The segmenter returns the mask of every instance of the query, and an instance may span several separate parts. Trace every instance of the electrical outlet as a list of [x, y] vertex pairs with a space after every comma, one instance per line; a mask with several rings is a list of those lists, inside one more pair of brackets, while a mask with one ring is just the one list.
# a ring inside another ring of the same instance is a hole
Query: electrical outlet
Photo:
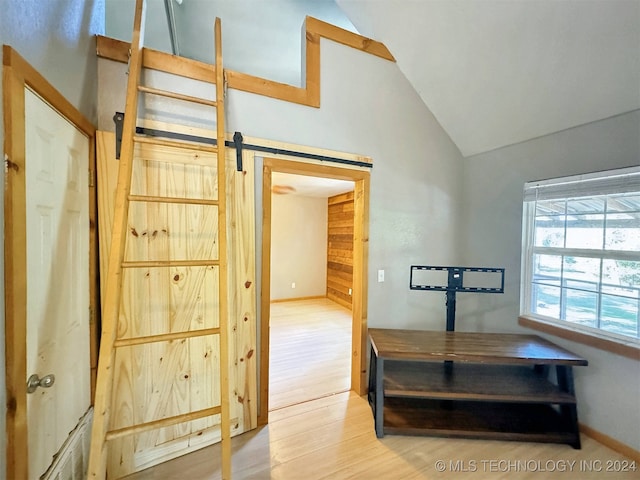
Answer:
[[350, 295], [352, 295], [352, 290], [353, 289], [349, 288], [348, 293]]
[[385, 279], [384, 270], [380, 269], [382, 270], [378, 270], [378, 282], [384, 282]]
[[291, 287], [293, 289], [297, 288], [296, 287], [296, 283], [294, 282], [292, 282]]

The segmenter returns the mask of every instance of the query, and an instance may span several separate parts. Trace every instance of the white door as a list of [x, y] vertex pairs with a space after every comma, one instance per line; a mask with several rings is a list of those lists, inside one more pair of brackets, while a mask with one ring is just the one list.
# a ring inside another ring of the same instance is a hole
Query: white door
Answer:
[[89, 241], [88, 174], [89, 141], [82, 133], [35, 94], [27, 89], [25, 93], [25, 105], [27, 244], [27, 375], [55, 376], [55, 382], [47, 388], [40, 387], [28, 395], [27, 404], [28, 426], [29, 477], [35, 479], [44, 473], [52, 462], [54, 456], [90, 405], [89, 314]]

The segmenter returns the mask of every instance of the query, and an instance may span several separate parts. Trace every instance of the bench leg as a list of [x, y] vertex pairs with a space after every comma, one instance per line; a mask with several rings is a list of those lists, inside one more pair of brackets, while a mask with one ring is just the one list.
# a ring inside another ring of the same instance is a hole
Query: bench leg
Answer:
[[[574, 435], [574, 441], [570, 443], [573, 448], [577, 449], [581, 449], [580, 433], [579, 431], [577, 411], [577, 399], [576, 404], [568, 405], [561, 405], [560, 410], [563, 421], [567, 425], [568, 425]], [[562, 391], [569, 393], [575, 397], [575, 392], [572, 368], [571, 366], [561, 365], [556, 365], [556, 372], [558, 385]]]
[[376, 436], [380, 438], [384, 437], [384, 420], [383, 416], [384, 408], [384, 392], [383, 388], [384, 378], [384, 360], [377, 357], [376, 364], [376, 370], [375, 377], [376, 375], [375, 400], [375, 422]]
[[376, 356], [372, 347], [370, 353], [370, 357], [368, 375], [368, 400], [375, 416], [375, 395], [376, 381], [375, 377], [376, 369]]

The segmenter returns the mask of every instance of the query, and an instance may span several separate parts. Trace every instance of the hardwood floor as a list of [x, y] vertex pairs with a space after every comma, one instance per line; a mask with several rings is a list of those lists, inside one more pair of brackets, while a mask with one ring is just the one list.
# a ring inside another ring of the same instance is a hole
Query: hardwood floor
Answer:
[[[325, 314], [315, 316], [319, 323], [335, 329], [334, 334], [326, 334], [319, 326], [304, 322], [301, 313], [307, 307], [304, 301], [272, 304], [272, 361], [272, 405], [267, 426], [235, 437], [232, 442], [234, 480], [321, 480], [371, 479], [382, 480], [429, 479], [529, 479], [536, 480], [557, 478], [562, 480], [608, 478], [619, 480], [640, 478], [638, 465], [582, 434], [582, 450], [575, 450], [567, 445], [401, 436], [388, 435], [381, 439], [376, 438], [371, 410], [366, 400], [350, 392], [326, 394], [336, 388], [348, 388], [348, 357], [346, 370], [331, 365], [342, 365], [337, 352], [343, 349], [328, 343], [317, 354], [311, 354], [312, 349], [322, 344], [320, 338], [332, 339], [335, 344], [346, 343], [337, 339], [345, 326], [339, 311], [329, 305]], [[220, 478], [220, 447], [215, 445], [127, 477], [132, 480], [214, 480]], [[285, 352], [297, 346], [301, 349], [287, 360]], [[330, 373], [337, 370], [344, 374], [344, 380], [336, 380]], [[619, 472], [633, 465], [637, 466], [636, 471]], [[287, 381], [302, 382], [294, 387], [287, 387]], [[277, 346], [282, 339], [289, 348]], [[302, 370], [301, 375], [286, 370]]]
[[[607, 473], [605, 468], [621, 468], [628, 460], [586, 436], [582, 436], [582, 450], [575, 450], [567, 445], [452, 439], [428, 437], [390, 436], [378, 440], [374, 432], [372, 414], [368, 402], [351, 391], [284, 408], [271, 412], [269, 425], [233, 438], [233, 479], [280, 480], [355, 479], [399, 480], [412, 479], [533, 479], [638, 479], [638, 471]], [[215, 445], [128, 477], [132, 479], [159, 480], [212, 480], [220, 478], [219, 459], [219, 445]], [[445, 471], [438, 472], [439, 461], [444, 462]]]
[[299, 403], [350, 390], [351, 311], [326, 298], [304, 300], [271, 303], [269, 409], [271, 411]]

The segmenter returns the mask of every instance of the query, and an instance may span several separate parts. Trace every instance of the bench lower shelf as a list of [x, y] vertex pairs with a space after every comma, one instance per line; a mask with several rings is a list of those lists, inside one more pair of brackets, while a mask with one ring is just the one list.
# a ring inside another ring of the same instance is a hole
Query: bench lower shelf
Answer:
[[579, 434], [572, 431], [572, 426], [567, 424], [558, 410], [551, 405], [512, 403], [467, 401], [385, 397], [384, 404], [384, 433], [393, 434], [472, 438], [560, 443], [567, 443], [579, 449]]

